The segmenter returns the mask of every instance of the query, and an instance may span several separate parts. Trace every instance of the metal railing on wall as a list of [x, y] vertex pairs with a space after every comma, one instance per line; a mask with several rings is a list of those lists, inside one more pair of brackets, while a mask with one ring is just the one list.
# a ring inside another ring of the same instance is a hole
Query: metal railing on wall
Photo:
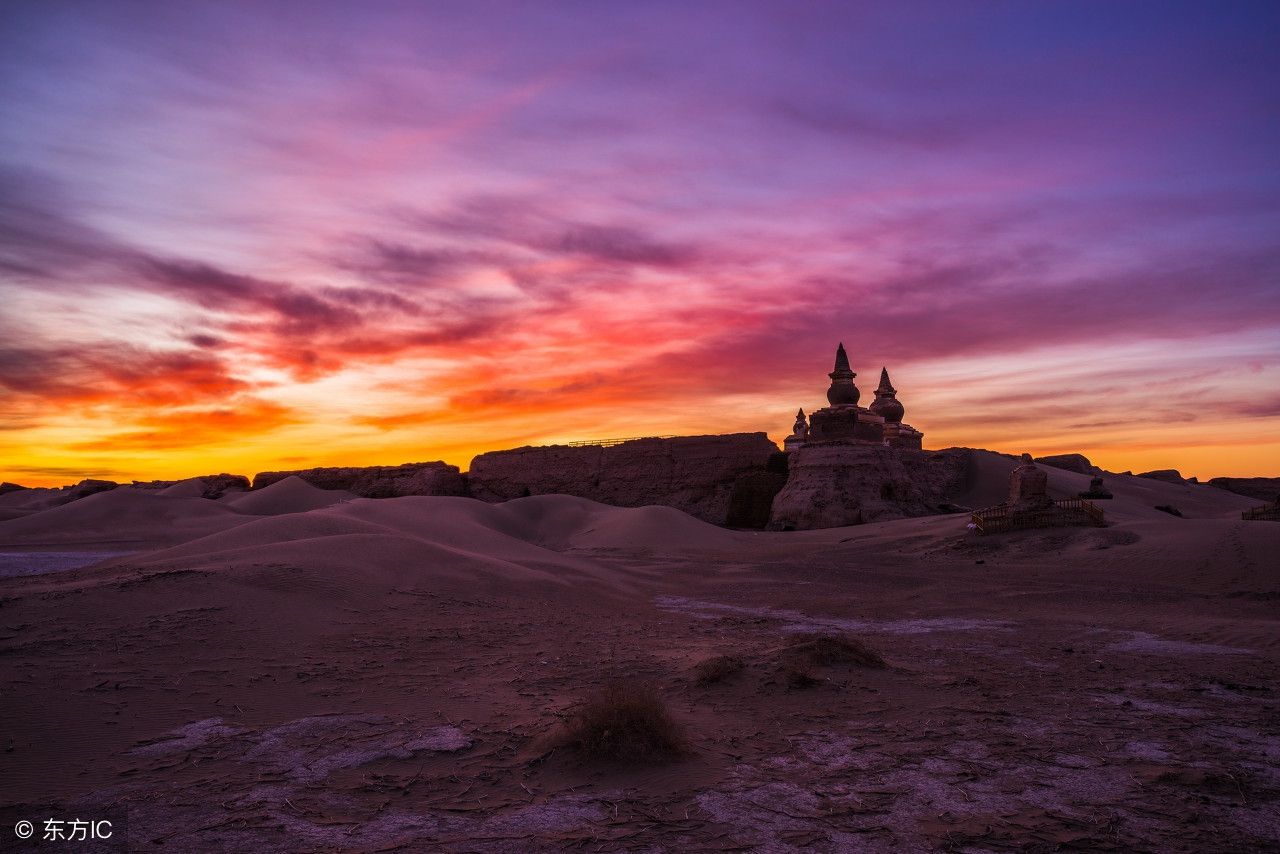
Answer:
[[676, 434], [669, 434], [665, 435], [660, 435], [620, 438], [587, 440], [583, 440], [567, 442], [561, 444], [572, 447], [595, 446], [608, 447], [618, 445], [629, 442], [652, 439], [662, 439], [677, 438]]

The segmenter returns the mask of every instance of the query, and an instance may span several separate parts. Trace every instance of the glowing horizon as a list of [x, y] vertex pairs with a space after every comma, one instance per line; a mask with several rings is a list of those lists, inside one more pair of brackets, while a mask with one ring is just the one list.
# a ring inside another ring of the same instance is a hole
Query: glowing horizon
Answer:
[[124, 480], [442, 459], [466, 469], [474, 454], [527, 444], [642, 435], [764, 431], [781, 442], [798, 408], [821, 407], [835, 342], [844, 340], [866, 402], [884, 365], [927, 447], [968, 446], [1037, 454], [1080, 452], [1108, 470], [1177, 468], [1186, 476], [1280, 476], [1280, 129], [1274, 107], [1280, 68], [1272, 43], [1280, 13], [1273, 5], [1010, 4], [989, 6], [738, 3], [550, 6], [386, 3], [13, 5], [0, 47], [0, 478], [38, 487], [94, 477]]

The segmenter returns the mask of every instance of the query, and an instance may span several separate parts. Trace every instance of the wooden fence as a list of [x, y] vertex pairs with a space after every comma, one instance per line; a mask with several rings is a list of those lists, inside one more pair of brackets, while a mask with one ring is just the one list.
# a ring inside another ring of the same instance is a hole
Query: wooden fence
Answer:
[[1052, 507], [1039, 510], [1011, 512], [1009, 506], [1001, 505], [972, 512], [971, 521], [975, 532], [982, 535], [1012, 530], [1087, 525], [1102, 526], [1105, 522], [1105, 514], [1100, 508], [1086, 500], [1078, 498], [1055, 500]]
[[1259, 520], [1280, 521], [1280, 503], [1265, 505], [1249, 509], [1242, 512], [1242, 520]]

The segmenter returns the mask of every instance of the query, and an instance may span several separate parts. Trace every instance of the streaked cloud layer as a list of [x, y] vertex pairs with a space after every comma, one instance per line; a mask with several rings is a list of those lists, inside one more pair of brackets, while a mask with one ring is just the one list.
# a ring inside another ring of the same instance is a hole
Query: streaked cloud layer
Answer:
[[931, 447], [959, 444], [1038, 452], [1080, 451], [1121, 470], [1176, 466], [1193, 475], [1280, 474], [1280, 64], [1274, 49], [1280, 16], [1274, 4], [422, 3], [39, 3], [6, 5], [0, 58], [0, 473], [25, 483], [65, 483], [68, 470], [140, 478], [293, 466], [444, 458], [465, 467], [475, 452], [519, 444], [645, 434], [766, 430], [781, 439], [797, 406], [819, 406], [835, 341], [846, 342], [866, 395], [884, 363]]

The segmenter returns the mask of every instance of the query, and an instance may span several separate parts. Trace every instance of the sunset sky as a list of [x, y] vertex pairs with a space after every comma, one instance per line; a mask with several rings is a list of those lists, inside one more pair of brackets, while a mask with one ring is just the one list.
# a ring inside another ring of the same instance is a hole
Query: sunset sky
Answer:
[[844, 341], [866, 403], [885, 364], [926, 447], [974, 446], [1012, 452], [1080, 452], [1112, 470], [1179, 467], [1185, 475], [1280, 475], [1280, 3], [1224, 3], [479, 2], [65, 3], [43, 0], [0, 9], [0, 478], [34, 486], [288, 468], [446, 460], [464, 468], [482, 450], [594, 438], [764, 430], [780, 442], [798, 409], [822, 406], [835, 344]]

